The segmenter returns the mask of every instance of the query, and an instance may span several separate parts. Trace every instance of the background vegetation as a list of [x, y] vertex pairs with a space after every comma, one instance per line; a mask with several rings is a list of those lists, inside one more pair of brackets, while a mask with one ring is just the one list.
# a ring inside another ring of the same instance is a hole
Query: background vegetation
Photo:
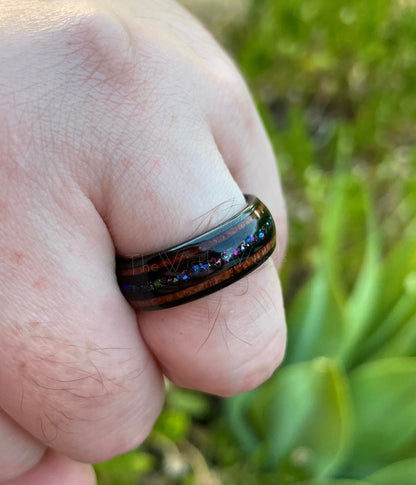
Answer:
[[288, 203], [291, 227], [289, 251], [281, 274], [288, 312], [289, 346], [283, 367], [260, 389], [225, 400], [169, 386], [166, 406], [151, 436], [139, 450], [97, 466], [100, 485], [167, 484], [187, 484], [407, 485], [416, 485], [416, 44], [416, 0], [261, 0], [224, 2], [188, 0], [187, 4], [199, 14], [232, 53], [250, 85], [274, 145]]

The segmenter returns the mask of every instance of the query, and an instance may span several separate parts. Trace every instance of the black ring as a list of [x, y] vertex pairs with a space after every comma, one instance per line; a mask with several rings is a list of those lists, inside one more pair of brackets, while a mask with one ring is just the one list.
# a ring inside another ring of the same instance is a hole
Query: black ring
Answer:
[[276, 245], [276, 231], [274, 221], [267, 207], [257, 198], [251, 195], [245, 195], [247, 206], [232, 218], [203, 234], [167, 250], [145, 256], [124, 257], [116, 256], [116, 271], [119, 286], [124, 296], [134, 308], [142, 310], [153, 310], [176, 306], [196, 299], [214, 292], [229, 285], [255, 269], [271, 255]]

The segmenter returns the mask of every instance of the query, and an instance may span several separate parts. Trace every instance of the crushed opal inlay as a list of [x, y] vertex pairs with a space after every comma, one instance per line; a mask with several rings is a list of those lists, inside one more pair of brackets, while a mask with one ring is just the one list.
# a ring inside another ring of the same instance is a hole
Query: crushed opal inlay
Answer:
[[189, 280], [190, 283], [199, 276], [202, 271], [209, 271], [213, 269], [217, 269], [222, 266], [225, 262], [229, 262], [234, 259], [240, 262], [241, 258], [245, 256], [245, 252], [253, 247], [259, 239], [263, 239], [265, 235], [264, 232], [270, 225], [270, 221], [267, 221], [256, 233], [251, 235], [237, 245], [237, 249], [229, 248], [223, 251], [220, 258], [215, 258], [211, 257], [207, 262], [194, 264], [188, 269], [186, 269], [172, 277], [171, 275], [165, 275], [151, 282], [149, 281], [142, 285], [124, 285], [125, 290], [129, 290], [142, 289], [153, 290], [165, 287], [174, 286], [183, 281]]

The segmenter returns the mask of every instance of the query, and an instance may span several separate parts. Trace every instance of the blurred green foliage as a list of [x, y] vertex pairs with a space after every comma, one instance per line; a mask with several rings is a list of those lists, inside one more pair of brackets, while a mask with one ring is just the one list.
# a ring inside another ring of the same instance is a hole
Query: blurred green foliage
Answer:
[[[281, 274], [286, 300], [289, 340], [286, 358], [283, 367], [259, 389], [225, 400], [168, 386], [166, 406], [151, 436], [139, 450], [96, 467], [100, 485], [166, 484], [237, 485], [265, 484], [330, 485], [416, 485], [416, 46], [416, 2], [412, 0], [251, 0], [243, 17], [239, 9], [238, 22], [213, 27], [235, 58], [251, 88], [276, 151], [290, 217], [290, 245]], [[206, 23], [211, 18], [206, 7]]]

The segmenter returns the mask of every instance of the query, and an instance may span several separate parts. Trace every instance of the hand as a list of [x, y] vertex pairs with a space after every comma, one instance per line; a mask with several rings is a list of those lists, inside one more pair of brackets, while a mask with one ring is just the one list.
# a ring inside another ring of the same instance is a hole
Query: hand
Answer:
[[[163, 374], [178, 385], [226, 396], [249, 390], [267, 379], [283, 359], [286, 338], [283, 306], [277, 270], [285, 251], [286, 215], [273, 153], [248, 91], [235, 66], [207, 32], [190, 14], [170, 0], [55, 2], [5, 0], [0, 7], [0, 181], [0, 482], [9, 484], [86, 485], [96, 483], [91, 467], [83, 464], [103, 461], [136, 447], [146, 438], [163, 405]], [[167, 310], [135, 313], [120, 293], [115, 276], [115, 252], [122, 255], [151, 253], [175, 245], [224, 221], [245, 205], [242, 193], [252, 193], [260, 197], [274, 214], [279, 238], [274, 258], [238, 282], [203, 299]]]

